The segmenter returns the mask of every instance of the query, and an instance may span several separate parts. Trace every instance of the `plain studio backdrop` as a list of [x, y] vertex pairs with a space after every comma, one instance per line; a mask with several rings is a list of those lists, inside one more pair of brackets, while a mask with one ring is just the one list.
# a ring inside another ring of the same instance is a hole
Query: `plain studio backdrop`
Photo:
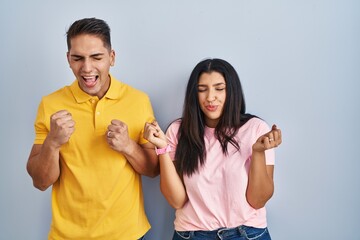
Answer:
[[[276, 123], [283, 133], [283, 144], [276, 150], [275, 183], [275, 194], [268, 204], [268, 225], [274, 240], [321, 239], [360, 239], [356, 231], [360, 222], [360, 167], [359, 148], [360, 126], [360, 2], [356, 0], [272, 1], [217, 0], [151, 1], [128, 1], [114, 0], [94, 1], [86, 0], [40, 1], [0, 0], [0, 59], [1, 119], [0, 125], [1, 147], [0, 172], [0, 240], [42, 240], [47, 238], [51, 217], [50, 198], [51, 188], [43, 192], [34, 188], [25, 167], [34, 138], [33, 124], [40, 98], [75, 80], [66, 60], [66, 31], [73, 21], [86, 17], [103, 18], [111, 26], [113, 47], [116, 52], [116, 63], [110, 72], [120, 80], [144, 91], [150, 96], [157, 119], [164, 129], [174, 119], [181, 116], [185, 88], [189, 75], [196, 63], [207, 57], [222, 58], [230, 62], [237, 70], [243, 85], [248, 111], [261, 117], [270, 124]], [[170, 240], [173, 230], [174, 212], [159, 191], [159, 177], [153, 179], [143, 177], [146, 210], [152, 226], [146, 238], [150, 240]]]

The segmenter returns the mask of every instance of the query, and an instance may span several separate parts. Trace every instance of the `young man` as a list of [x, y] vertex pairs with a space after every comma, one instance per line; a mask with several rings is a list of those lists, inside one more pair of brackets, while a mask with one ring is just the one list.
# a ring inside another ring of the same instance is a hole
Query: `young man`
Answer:
[[154, 121], [152, 106], [147, 95], [115, 79], [108, 71], [115, 61], [115, 53], [111, 46], [109, 25], [102, 20], [94, 18], [86, 18], [74, 22], [67, 31], [68, 62], [76, 78], [74, 82], [43, 98], [39, 106], [35, 124], [36, 137], [27, 164], [27, 169], [36, 188], [45, 190], [52, 185], [52, 221], [48, 239], [88, 239], [125, 240], [140, 239], [151, 228], [144, 210], [141, 180], [141, 175], [153, 177], [158, 175], [159, 170], [157, 157], [153, 146], [143, 138], [144, 123]]

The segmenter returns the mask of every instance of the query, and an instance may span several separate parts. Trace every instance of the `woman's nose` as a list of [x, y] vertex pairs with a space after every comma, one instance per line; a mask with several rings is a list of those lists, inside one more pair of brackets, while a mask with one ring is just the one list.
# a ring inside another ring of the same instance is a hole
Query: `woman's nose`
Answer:
[[207, 97], [207, 101], [211, 102], [215, 100], [216, 99], [216, 95], [214, 91], [210, 90], [209, 91]]

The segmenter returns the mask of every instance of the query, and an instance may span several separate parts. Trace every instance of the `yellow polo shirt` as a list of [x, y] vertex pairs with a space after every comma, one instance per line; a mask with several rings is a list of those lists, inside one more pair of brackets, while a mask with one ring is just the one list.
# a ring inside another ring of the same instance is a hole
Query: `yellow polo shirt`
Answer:
[[75, 130], [68, 143], [62, 146], [60, 152], [60, 165], [61, 171], [59, 179], [52, 186], [52, 222], [48, 239], [85, 240], [93, 239], [112, 240], [131, 240], [140, 238], [150, 229], [150, 225], [145, 214], [141, 181], [141, 176], [135, 172], [123, 155], [111, 149], [106, 142], [106, 130], [112, 119], [119, 119], [127, 124], [130, 137], [140, 144], [146, 143], [142, 136], [145, 122], [154, 120], [152, 107], [147, 95], [140, 91], [120, 82], [111, 76], [111, 85], [105, 96], [101, 99], [87, 94], [80, 89], [76, 80], [70, 85], [42, 98], [35, 123], [36, 136], [34, 144], [43, 144], [50, 127], [50, 116], [57, 111], [65, 109], [71, 113], [75, 124]]

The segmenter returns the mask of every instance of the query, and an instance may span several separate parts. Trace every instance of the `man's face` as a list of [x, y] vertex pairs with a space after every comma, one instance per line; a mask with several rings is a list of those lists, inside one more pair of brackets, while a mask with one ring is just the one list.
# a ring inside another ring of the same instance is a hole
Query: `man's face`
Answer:
[[67, 55], [68, 61], [71, 69], [78, 80], [80, 88], [89, 95], [96, 96], [100, 99], [105, 95], [110, 85], [110, 79], [109, 72], [110, 66], [113, 66], [115, 61], [115, 52], [106, 48], [102, 40], [98, 36], [86, 34], [81, 34], [71, 39], [71, 47]]

